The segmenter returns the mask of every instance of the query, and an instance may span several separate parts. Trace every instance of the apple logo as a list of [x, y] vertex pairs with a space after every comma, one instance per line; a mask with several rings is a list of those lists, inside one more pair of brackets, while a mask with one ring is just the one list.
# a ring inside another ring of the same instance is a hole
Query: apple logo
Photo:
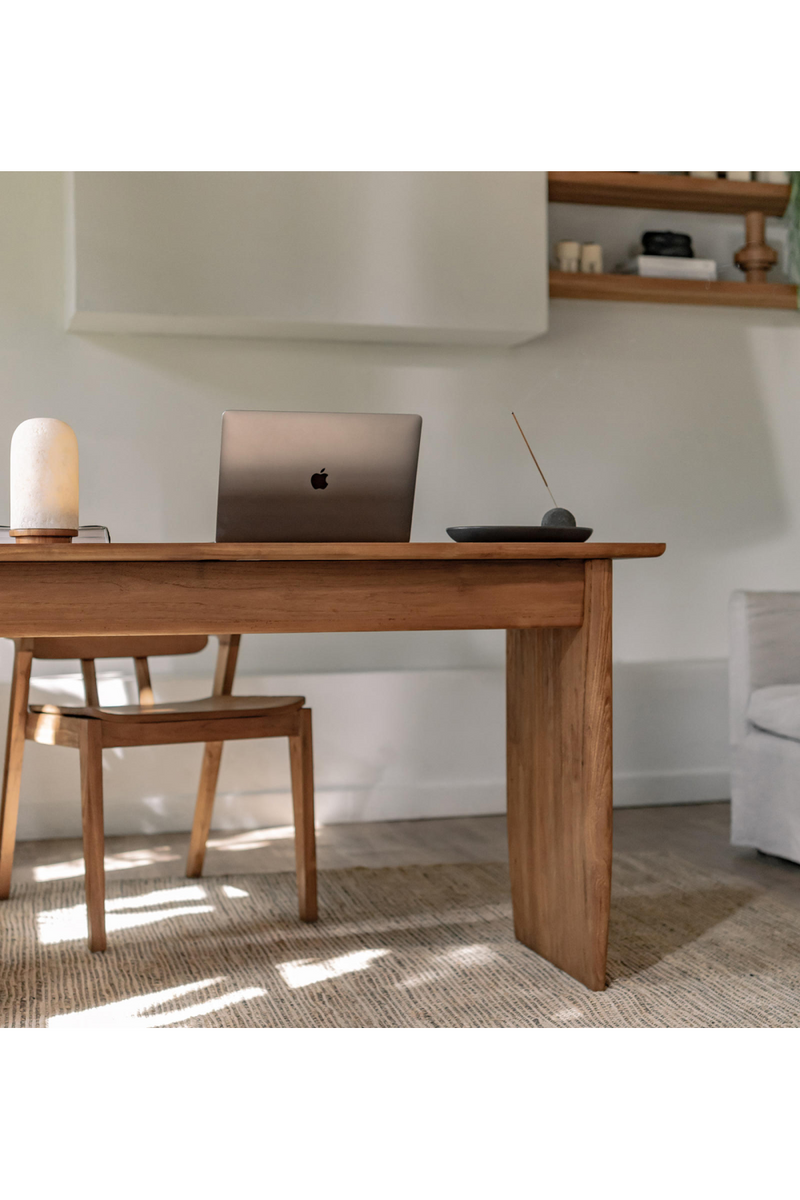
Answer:
[[328, 487], [327, 478], [327, 474], [324, 467], [320, 472], [313, 474], [311, 478], [311, 484], [313, 489], [324, 489]]

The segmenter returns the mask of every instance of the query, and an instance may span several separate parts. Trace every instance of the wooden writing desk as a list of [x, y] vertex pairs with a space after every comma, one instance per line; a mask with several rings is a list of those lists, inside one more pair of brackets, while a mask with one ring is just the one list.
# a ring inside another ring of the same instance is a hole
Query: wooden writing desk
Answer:
[[32, 546], [0, 546], [0, 637], [25, 637], [87, 634], [246, 633], [507, 628], [507, 754], [509, 847], [515, 934], [520, 941], [596, 991], [604, 988], [611, 876], [612, 780], [611, 683], [612, 559], [661, 556], [664, 544], [164, 544]]

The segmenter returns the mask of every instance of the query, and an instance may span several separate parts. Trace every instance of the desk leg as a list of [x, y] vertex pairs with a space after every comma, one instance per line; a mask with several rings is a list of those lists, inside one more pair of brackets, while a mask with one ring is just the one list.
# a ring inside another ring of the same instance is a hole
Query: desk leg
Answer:
[[593, 990], [604, 989], [611, 882], [612, 814], [611, 560], [586, 561], [584, 619], [581, 628], [508, 630], [507, 637], [507, 741], [508, 827], [515, 934], [520, 941]]
[[102, 756], [102, 729], [100, 720], [85, 719], [82, 723], [79, 745], [80, 761], [82, 817], [89, 948], [93, 952], [104, 951], [106, 947], [105, 907], [104, 839]]

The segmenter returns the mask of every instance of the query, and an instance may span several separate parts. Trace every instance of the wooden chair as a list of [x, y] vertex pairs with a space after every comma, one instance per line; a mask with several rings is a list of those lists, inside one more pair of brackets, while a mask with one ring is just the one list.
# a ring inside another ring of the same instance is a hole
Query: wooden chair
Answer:
[[[231, 695], [240, 639], [239, 635], [220, 636], [212, 697], [173, 704], [154, 704], [147, 656], [197, 653], [208, 644], [206, 636], [182, 635], [178, 636], [110, 636], [16, 639], [0, 816], [0, 900], [9, 896], [25, 740], [77, 748], [80, 753], [82, 821], [90, 950], [106, 949], [102, 753], [103, 748], [205, 742], [205, 748], [186, 868], [189, 878], [201, 875], [224, 741], [283, 736], [289, 737], [300, 919], [313, 922], [317, 916], [311, 711], [300, 696], [235, 696]], [[28, 705], [32, 659], [80, 658], [86, 698], [86, 706]], [[139, 704], [107, 707], [99, 704], [95, 666], [96, 657], [134, 657]]]

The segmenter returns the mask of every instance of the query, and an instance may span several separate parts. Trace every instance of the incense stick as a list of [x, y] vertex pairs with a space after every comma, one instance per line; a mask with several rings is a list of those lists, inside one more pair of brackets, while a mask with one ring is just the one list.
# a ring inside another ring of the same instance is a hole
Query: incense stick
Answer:
[[557, 503], [528, 441], [514, 412], [512, 411], [512, 416], [515, 422], [542, 479], [555, 507], [558, 507]]

